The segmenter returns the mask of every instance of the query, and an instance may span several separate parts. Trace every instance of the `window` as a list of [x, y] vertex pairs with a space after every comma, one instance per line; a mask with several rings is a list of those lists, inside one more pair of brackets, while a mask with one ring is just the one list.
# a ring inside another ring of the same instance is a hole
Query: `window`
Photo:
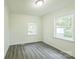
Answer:
[[28, 23], [28, 35], [36, 35], [37, 33], [37, 28], [36, 23]]
[[73, 31], [74, 33], [73, 28], [73, 22], [74, 16], [72, 15], [65, 15], [67, 16], [63, 16], [55, 18], [55, 32], [54, 30], [55, 33], [54, 34], [56, 38], [58, 38], [68, 40], [73, 41]]

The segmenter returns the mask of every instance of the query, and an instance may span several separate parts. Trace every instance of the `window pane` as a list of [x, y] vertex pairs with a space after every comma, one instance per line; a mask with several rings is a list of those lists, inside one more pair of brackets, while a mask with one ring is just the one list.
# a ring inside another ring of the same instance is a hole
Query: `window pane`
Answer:
[[57, 35], [59, 33], [60, 34], [64, 34], [64, 28], [57, 28], [56, 31]]
[[36, 35], [37, 33], [37, 27], [35, 23], [28, 23], [28, 35]]
[[56, 35], [57, 37], [62, 36], [63, 37], [72, 38], [72, 33], [73, 35], [72, 30], [72, 26], [73, 16], [71, 15], [67, 15], [69, 16], [63, 16], [56, 19]]
[[64, 36], [67, 37], [72, 37], [72, 29], [70, 28], [65, 28], [64, 31]]

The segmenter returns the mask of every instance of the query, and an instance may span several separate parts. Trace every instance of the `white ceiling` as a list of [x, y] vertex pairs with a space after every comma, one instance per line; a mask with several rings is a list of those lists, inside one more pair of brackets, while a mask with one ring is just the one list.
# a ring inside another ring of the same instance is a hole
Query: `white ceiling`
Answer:
[[69, 7], [70, 8], [74, 8], [75, 4], [74, 6], [75, 3], [74, 0], [46, 0], [45, 4], [43, 6], [39, 7], [35, 7], [33, 3], [33, 0], [6, 0], [8, 4], [8, 6], [10, 10], [11, 13], [26, 14], [27, 14], [39, 16], [45, 15], [47, 13], [51, 12], [52, 10], [52, 12], [59, 9], [60, 8]]

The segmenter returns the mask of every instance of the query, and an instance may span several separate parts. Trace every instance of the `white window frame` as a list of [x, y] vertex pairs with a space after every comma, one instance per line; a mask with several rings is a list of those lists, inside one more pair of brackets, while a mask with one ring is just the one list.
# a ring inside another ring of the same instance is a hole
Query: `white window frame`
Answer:
[[[74, 15], [72, 12], [72, 14], [68, 14], [59, 16], [54, 16], [54, 38], [59, 39], [67, 40], [70, 41], [74, 41], [75, 39], [75, 26], [74, 28], [75, 24], [74, 25], [75, 21], [74, 18], [75, 20]], [[64, 17], [65, 16], [69, 16], [67, 15], [72, 15], [73, 16], [72, 25], [72, 38], [69, 38], [61, 36], [57, 36], [56, 33], [56, 22], [57, 18]]]
[[[30, 23], [26, 24], [28, 25], [28, 33], [26, 34], [31, 35], [37, 35], [37, 24], [35, 23]], [[31, 29], [31, 27], [32, 27], [32, 28]]]

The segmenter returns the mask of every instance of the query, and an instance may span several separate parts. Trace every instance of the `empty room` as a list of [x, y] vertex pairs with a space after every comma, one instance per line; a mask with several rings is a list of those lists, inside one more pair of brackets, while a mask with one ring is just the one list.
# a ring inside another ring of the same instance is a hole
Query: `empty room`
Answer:
[[4, 0], [4, 29], [5, 27], [4, 32], [4, 59], [75, 59], [75, 0]]

